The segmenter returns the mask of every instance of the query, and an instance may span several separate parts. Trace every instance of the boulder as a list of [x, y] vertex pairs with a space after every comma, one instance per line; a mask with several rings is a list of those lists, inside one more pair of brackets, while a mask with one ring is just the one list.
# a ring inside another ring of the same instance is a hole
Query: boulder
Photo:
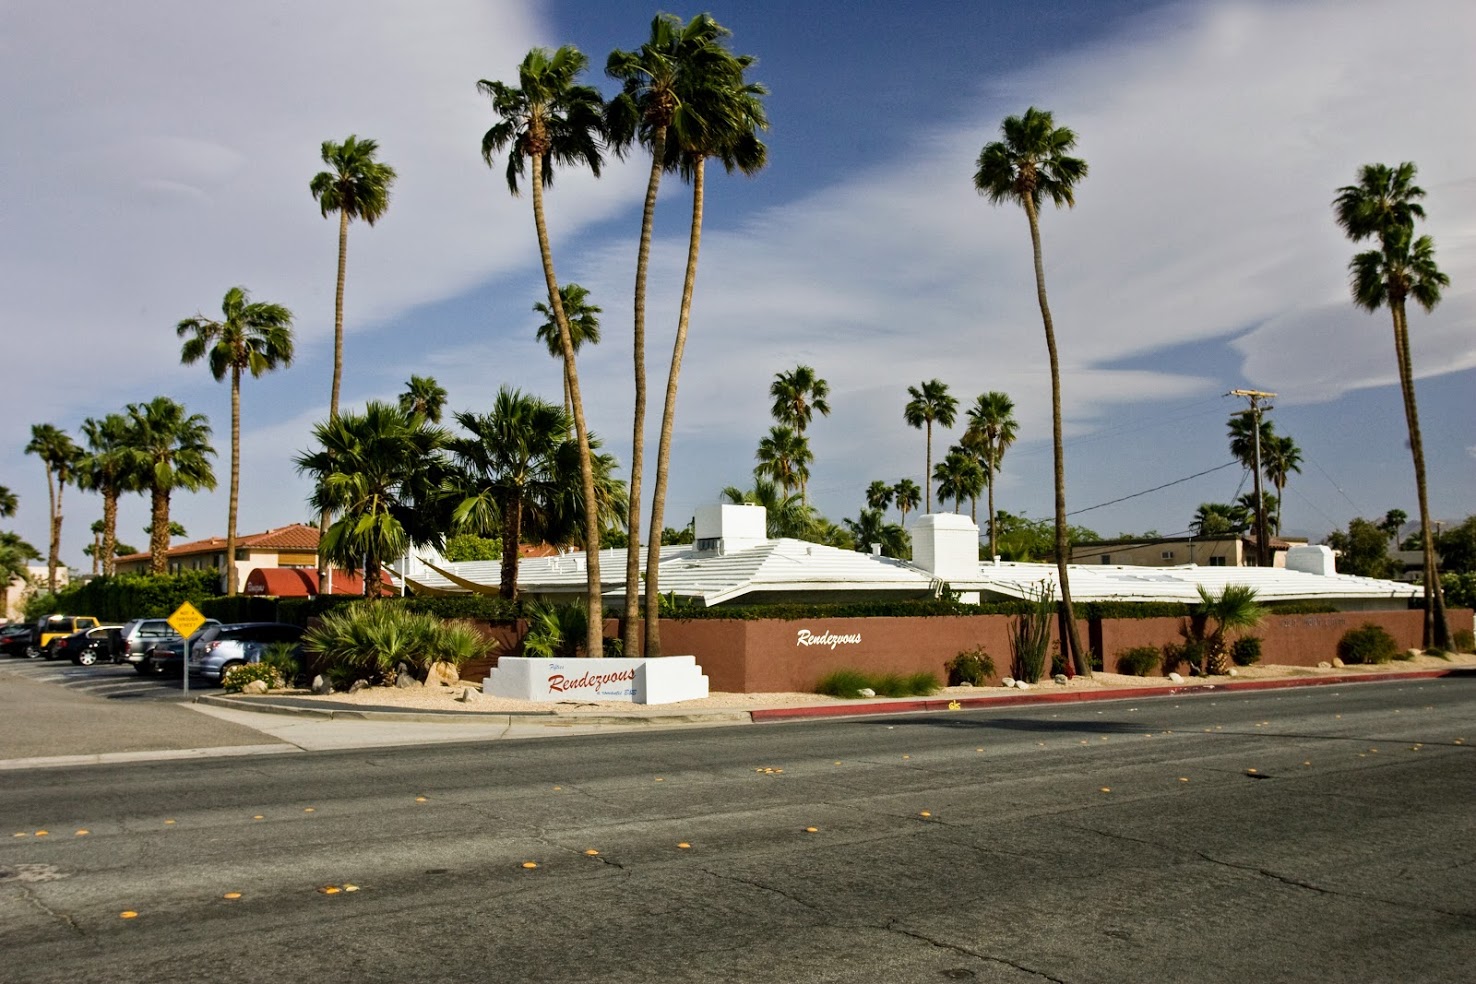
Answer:
[[863, 688], [858, 691], [859, 696], [866, 698], [871, 698], [876, 696], [876, 692], [871, 688]]
[[1184, 677], [1177, 672], [1171, 672], [1169, 675], [1169, 680], [1176, 684], [1180, 684], [1184, 682]]
[[351, 685], [348, 692], [352, 694], [368, 688], [372, 685], [367, 680], [361, 679], [356, 679]]
[[1002, 686], [1006, 688], [1014, 688], [1016, 682], [1014, 678], [1010, 677], [1004, 677], [1001, 682]]
[[1344, 661], [1338, 657], [1334, 657], [1331, 662], [1331, 665], [1335, 668], [1343, 668], [1345, 665]]
[[1053, 682], [1058, 685], [1066, 686], [1069, 682], [1067, 676], [1063, 673], [1058, 673], [1053, 676]]
[[1332, 668], [1332, 664], [1327, 661], [1321, 661], [1316, 665], [1320, 669], [1328, 669]]
[[459, 672], [454, 664], [443, 661], [437, 661], [430, 664], [424, 684], [428, 687], [453, 687], [459, 682]]
[[1227, 675], [1233, 677], [1238, 676], [1238, 669], [1232, 667], [1227, 669]]
[[421, 682], [401, 664], [402, 669], [396, 674], [395, 686], [400, 689], [418, 688], [424, 686]]
[[263, 694], [267, 693], [269, 689], [267, 683], [262, 680], [252, 680], [243, 687], [241, 692], [247, 694]]
[[1031, 689], [1031, 685], [1025, 681], [1021, 680], [1017, 680], [1015, 683], [1015, 688], [1023, 691]]
[[330, 682], [322, 675], [316, 675], [313, 680], [310, 688], [313, 693], [319, 695], [327, 695], [333, 693], [333, 688]]
[[482, 693], [474, 687], [466, 687], [454, 699], [460, 702], [469, 703], [473, 703], [479, 701], [482, 697]]

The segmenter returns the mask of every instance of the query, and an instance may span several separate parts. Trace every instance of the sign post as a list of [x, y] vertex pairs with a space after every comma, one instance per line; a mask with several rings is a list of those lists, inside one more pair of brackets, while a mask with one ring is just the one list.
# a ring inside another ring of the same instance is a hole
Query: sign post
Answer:
[[166, 621], [182, 638], [182, 679], [184, 696], [188, 699], [189, 687], [189, 659], [190, 637], [197, 632], [207, 619], [190, 602], [184, 601]]

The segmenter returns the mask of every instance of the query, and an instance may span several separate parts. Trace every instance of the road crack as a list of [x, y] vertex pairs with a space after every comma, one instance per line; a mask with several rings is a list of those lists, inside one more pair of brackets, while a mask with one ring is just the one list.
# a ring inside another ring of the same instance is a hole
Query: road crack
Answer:
[[768, 885], [758, 881], [744, 878], [734, 875], [720, 873], [703, 867], [704, 873], [718, 880], [735, 882], [773, 894], [811, 911], [823, 913], [828, 912], [822, 907], [816, 905], [776, 887]]
[[59, 921], [78, 936], [85, 936], [86, 934], [69, 913], [61, 912], [53, 909], [48, 905], [28, 887], [22, 884], [18, 886], [22, 897], [33, 906], [48, 916]]
[[1324, 887], [1252, 864], [1238, 863], [1214, 857], [1204, 851], [1196, 851], [1197, 856], [1207, 862], [1237, 870], [1246, 871], [1285, 885], [1328, 896], [1376, 903], [1403, 910], [1414, 908], [1440, 915], [1467, 921], [1476, 921], [1476, 916], [1470, 913], [1443, 909], [1411, 902], [1400, 902], [1355, 892], [1346, 892]]
[[1009, 959], [973, 950], [967, 947], [935, 938], [923, 933], [904, 928], [894, 919], [884, 925], [873, 927], [884, 931], [891, 932], [946, 950], [976, 959], [1005, 966], [1056, 984], [1070, 984], [1066, 980], [1052, 976], [1044, 972]]

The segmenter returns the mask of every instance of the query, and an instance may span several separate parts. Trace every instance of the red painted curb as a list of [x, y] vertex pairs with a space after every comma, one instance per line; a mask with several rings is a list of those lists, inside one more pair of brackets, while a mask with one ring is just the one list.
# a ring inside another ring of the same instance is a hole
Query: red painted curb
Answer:
[[758, 709], [749, 712], [754, 722], [795, 719], [908, 713], [951, 710], [950, 703], [959, 703], [959, 710], [1017, 706], [1042, 703], [1067, 703], [1224, 693], [1228, 691], [1251, 691], [1359, 683], [1438, 678], [1463, 673], [1461, 668], [1396, 673], [1343, 675], [1327, 677], [1301, 677], [1278, 680], [1264, 680], [1075, 692], [1021, 692], [999, 697], [927, 698], [880, 703], [846, 704]]

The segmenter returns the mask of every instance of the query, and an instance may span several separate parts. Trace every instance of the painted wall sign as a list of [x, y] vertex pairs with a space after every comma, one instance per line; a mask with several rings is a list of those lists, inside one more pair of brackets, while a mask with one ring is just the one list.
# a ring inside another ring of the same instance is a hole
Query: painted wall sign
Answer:
[[567, 659], [547, 659], [524, 657], [502, 657], [483, 683], [485, 693], [531, 701], [619, 701], [653, 704], [705, 698], [709, 692], [708, 680], [692, 655], [653, 658]]
[[828, 631], [816, 634], [807, 629], [798, 629], [796, 642], [797, 646], [806, 647], [820, 645], [833, 650], [840, 645], [859, 645], [862, 641], [861, 633], [845, 634], [835, 634]]

